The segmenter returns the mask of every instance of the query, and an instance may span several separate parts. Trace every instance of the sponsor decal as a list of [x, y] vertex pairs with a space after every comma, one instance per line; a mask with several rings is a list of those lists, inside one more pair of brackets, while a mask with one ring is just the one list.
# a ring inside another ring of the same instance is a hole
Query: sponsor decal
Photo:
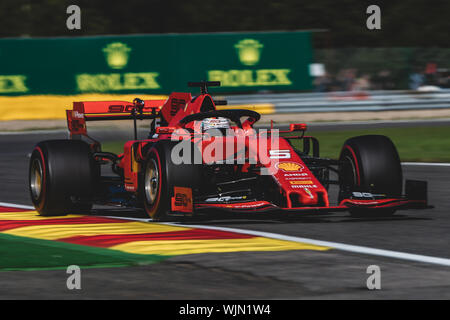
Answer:
[[248, 204], [231, 205], [225, 206], [228, 208], [239, 208], [237, 209], [244, 208], [251, 208], [260, 207], [268, 204], [264, 202], [258, 202], [260, 203]]
[[108, 65], [113, 69], [122, 69], [128, 64], [129, 54], [131, 50], [126, 44], [119, 42], [109, 43], [103, 50]]
[[[157, 89], [160, 88], [157, 78], [160, 74], [156, 72], [140, 72], [136, 73], [132, 72], [127, 72], [123, 73], [95, 74], [79, 74], [75, 75], [75, 81], [77, 85], [77, 90], [81, 92], [104, 92], [126, 90]], [[109, 67], [115, 70], [123, 69], [128, 65], [130, 52], [133, 50], [125, 44], [120, 42], [109, 43], [102, 51], [105, 55], [106, 61]]]
[[174, 197], [172, 197], [172, 211], [185, 212], [192, 213], [193, 211], [192, 190], [191, 188], [179, 187], [174, 187]]
[[291, 185], [291, 188], [300, 188], [304, 189], [309, 188], [317, 188], [317, 185]]
[[314, 197], [312, 193], [309, 189], [304, 189], [305, 193], [307, 193], [310, 198], [310, 199], [314, 199]]
[[373, 199], [377, 197], [386, 197], [386, 194], [374, 194], [366, 192], [352, 192], [352, 196], [358, 198], [366, 198]]
[[221, 197], [215, 197], [206, 199], [205, 202], [223, 202], [236, 201], [243, 200], [247, 199], [247, 196], [233, 196], [235, 197], [229, 196], [225, 196]]
[[285, 180], [288, 181], [295, 181], [302, 180], [311, 179], [311, 177], [309, 176], [305, 176], [303, 177], [288, 177], [286, 178], [285, 176]]
[[125, 111], [126, 112], [132, 112], [134, 108], [134, 105], [109, 105], [108, 108], [108, 112], [111, 113], [121, 113]]
[[84, 118], [84, 114], [79, 112], [75, 110], [76, 111], [72, 111], [72, 117], [76, 119], [82, 119]]
[[[222, 87], [255, 86], [287, 86], [292, 85], [292, 82], [287, 75], [291, 72], [291, 69], [245, 69], [243, 70], [234, 69], [230, 70], [208, 70], [208, 81], [220, 81]], [[234, 45], [240, 62], [247, 67], [255, 65], [259, 63], [264, 45], [257, 40], [253, 39], [243, 39]]]
[[374, 201], [362, 200], [361, 201], [355, 200], [349, 200], [347, 201], [353, 204], [364, 205], [375, 205], [379, 204], [382, 205], [383, 203], [378, 201]]
[[310, 176], [306, 173], [285, 173], [284, 176], [285, 177], [289, 178], [290, 177], [298, 178], [301, 177], [308, 177]]
[[171, 116], [175, 116], [178, 111], [182, 108], [185, 109], [185, 106], [187, 106], [186, 101], [183, 99], [179, 99], [173, 98], [171, 99], [170, 108], [170, 114]]
[[293, 84], [288, 75], [291, 70], [289, 69], [270, 69], [248, 70], [230, 70], [212, 70], [208, 71], [208, 77], [209, 81], [221, 81], [221, 87], [234, 87], [245, 86], [249, 87], [256, 86], [288, 86]]
[[313, 183], [313, 181], [309, 180], [303, 180], [301, 181], [289, 181], [291, 185], [312, 185]]
[[301, 164], [293, 162], [281, 162], [276, 165], [276, 166], [279, 170], [280, 169], [285, 172], [289, 172], [302, 171], [304, 167]]
[[29, 91], [28, 87], [26, 86], [25, 82], [27, 78], [25, 75], [0, 75], [0, 93], [24, 93]]
[[239, 59], [241, 63], [248, 66], [252, 66], [258, 63], [260, 59], [261, 52], [264, 45], [257, 40], [253, 39], [244, 39], [235, 44], [234, 46], [237, 51]]
[[270, 149], [269, 154], [270, 159], [290, 159], [291, 157], [290, 150], [271, 150]]
[[77, 90], [83, 92], [103, 92], [125, 90], [150, 89], [158, 89], [160, 86], [156, 79], [159, 75], [159, 73], [153, 72], [145, 72], [141, 73], [122, 73], [100, 74], [80, 74], [76, 75]]

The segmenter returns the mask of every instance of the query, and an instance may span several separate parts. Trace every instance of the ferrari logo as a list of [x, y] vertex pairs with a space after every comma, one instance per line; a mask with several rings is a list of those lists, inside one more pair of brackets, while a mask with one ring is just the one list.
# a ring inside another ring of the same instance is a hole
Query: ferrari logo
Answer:
[[309, 189], [305, 188], [304, 190], [306, 194], [307, 193], [310, 198], [310, 199], [314, 199], [314, 197], [312, 193]]

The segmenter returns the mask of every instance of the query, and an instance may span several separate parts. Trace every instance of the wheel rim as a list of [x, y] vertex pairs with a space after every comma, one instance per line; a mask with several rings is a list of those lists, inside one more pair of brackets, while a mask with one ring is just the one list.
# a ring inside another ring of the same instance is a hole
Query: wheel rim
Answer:
[[43, 172], [41, 162], [37, 159], [35, 159], [32, 164], [31, 171], [30, 180], [30, 184], [32, 195], [34, 200], [38, 200], [41, 194], [42, 190]]
[[145, 188], [146, 200], [149, 205], [153, 205], [157, 199], [159, 187], [159, 173], [157, 165], [155, 160], [154, 159], [150, 159], [148, 163], [146, 172], [145, 177]]

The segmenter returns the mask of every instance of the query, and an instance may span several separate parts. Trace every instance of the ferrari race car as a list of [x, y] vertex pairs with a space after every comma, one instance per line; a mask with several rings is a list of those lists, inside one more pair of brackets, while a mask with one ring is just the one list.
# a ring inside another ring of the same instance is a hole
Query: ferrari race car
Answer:
[[[31, 155], [29, 170], [29, 186], [32, 202], [40, 214], [46, 216], [89, 212], [94, 204], [113, 205], [141, 208], [154, 220], [167, 220], [182, 216], [206, 215], [215, 209], [241, 213], [259, 213], [271, 211], [276, 214], [336, 212], [347, 211], [356, 216], [389, 216], [399, 209], [414, 209], [427, 208], [427, 185], [425, 181], [406, 180], [404, 195], [401, 163], [395, 147], [389, 138], [379, 135], [368, 135], [351, 138], [344, 143], [338, 160], [320, 158], [318, 139], [305, 135], [306, 124], [291, 124], [287, 130], [255, 128], [254, 124], [260, 119], [260, 114], [252, 110], [215, 108], [219, 105], [226, 105], [226, 101], [215, 101], [208, 92], [208, 86], [220, 86], [219, 82], [204, 82], [188, 83], [201, 88], [200, 94], [194, 97], [189, 93], [174, 92], [165, 100], [135, 100], [131, 103], [122, 101], [73, 102], [73, 110], [66, 110], [70, 139], [44, 141], [37, 144]], [[134, 139], [125, 143], [122, 155], [103, 151], [100, 143], [87, 134], [86, 121], [134, 120]], [[147, 138], [138, 140], [136, 121], [151, 119]], [[331, 184], [339, 185], [338, 199], [331, 206], [328, 189]], [[331, 172], [339, 178], [331, 179]]]

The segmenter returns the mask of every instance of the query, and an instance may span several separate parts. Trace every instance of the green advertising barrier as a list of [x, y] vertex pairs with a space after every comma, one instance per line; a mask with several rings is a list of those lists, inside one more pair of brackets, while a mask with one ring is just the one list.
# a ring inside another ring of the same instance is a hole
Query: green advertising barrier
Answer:
[[181, 34], [84, 37], [70, 38], [0, 39], [0, 95], [60, 94], [105, 93], [123, 94], [141, 92], [152, 94], [167, 94], [173, 91], [187, 91], [187, 81], [209, 80], [222, 82], [222, 88], [215, 88], [213, 92], [252, 92], [262, 90], [281, 91], [310, 90], [312, 86], [308, 68], [312, 60], [310, 32], [258, 32], [252, 33]]

